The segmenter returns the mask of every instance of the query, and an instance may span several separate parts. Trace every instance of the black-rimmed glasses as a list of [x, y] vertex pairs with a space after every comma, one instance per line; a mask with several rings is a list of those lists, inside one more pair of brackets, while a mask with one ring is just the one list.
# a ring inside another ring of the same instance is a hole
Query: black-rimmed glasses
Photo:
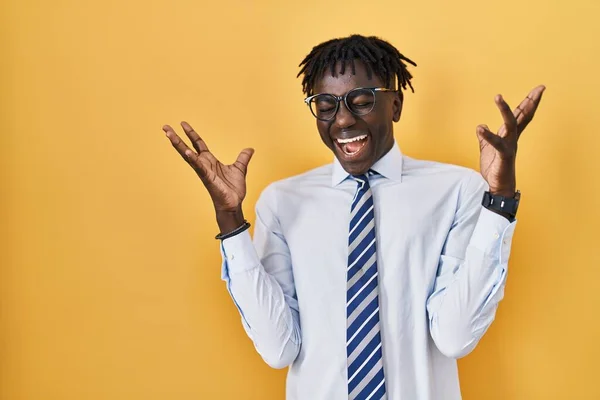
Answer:
[[376, 101], [376, 92], [397, 92], [397, 90], [377, 87], [378, 88], [356, 88], [349, 91], [344, 96], [337, 96], [330, 94], [318, 94], [307, 97], [304, 101], [309, 107], [313, 115], [318, 119], [324, 121], [332, 120], [338, 112], [340, 106], [340, 102], [343, 101], [349, 111], [354, 114], [360, 116], [368, 114], [374, 109]]

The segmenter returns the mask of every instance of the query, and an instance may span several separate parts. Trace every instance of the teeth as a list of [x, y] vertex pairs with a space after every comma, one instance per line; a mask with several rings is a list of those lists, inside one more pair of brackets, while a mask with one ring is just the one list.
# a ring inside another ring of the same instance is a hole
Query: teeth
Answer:
[[341, 144], [343, 144], [358, 141], [365, 139], [368, 136], [366, 135], [361, 135], [356, 137], [347, 139], [337, 139], [337, 142]]

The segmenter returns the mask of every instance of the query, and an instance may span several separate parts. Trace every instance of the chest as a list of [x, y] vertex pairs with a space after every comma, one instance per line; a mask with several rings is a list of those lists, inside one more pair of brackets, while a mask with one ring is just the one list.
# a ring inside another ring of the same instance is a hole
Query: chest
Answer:
[[[432, 285], [436, 275], [438, 260], [453, 220], [456, 201], [451, 191], [441, 192], [426, 186], [412, 185], [382, 185], [372, 187], [374, 204], [378, 270], [382, 287], [413, 289], [418, 286], [425, 292]], [[290, 250], [295, 283], [299, 294], [306, 288], [310, 288], [311, 294], [321, 296], [325, 299], [333, 291], [344, 292], [346, 287], [346, 270], [348, 259], [348, 238], [350, 219], [350, 209], [354, 194], [352, 187], [347, 190], [331, 188], [331, 190], [311, 193], [288, 200], [291, 212], [281, 221], [285, 237]]]

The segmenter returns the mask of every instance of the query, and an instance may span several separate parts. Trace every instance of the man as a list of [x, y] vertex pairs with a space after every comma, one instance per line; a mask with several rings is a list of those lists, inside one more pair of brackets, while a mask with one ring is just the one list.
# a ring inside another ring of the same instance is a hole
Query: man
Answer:
[[493, 320], [503, 293], [519, 195], [516, 189], [515, 162], [518, 137], [532, 118], [545, 88], [537, 86], [513, 113], [499, 94], [495, 100], [505, 122], [496, 135], [484, 125], [477, 127], [481, 153], [481, 174], [465, 168], [409, 158], [401, 154], [393, 135], [393, 122], [400, 121], [404, 90], [412, 84], [406, 63], [417, 66], [389, 43], [377, 38], [355, 35], [318, 44], [300, 65], [306, 99], [322, 140], [336, 156], [333, 163], [269, 185], [257, 201], [254, 240], [250, 238], [241, 205], [246, 193], [245, 176], [253, 149], [244, 149], [232, 166], [220, 163], [188, 123], [181, 123], [195, 150], [190, 150], [169, 125], [163, 128], [174, 147], [199, 176], [213, 200], [222, 243], [223, 266], [222, 275], [240, 313], [245, 330], [264, 360], [275, 369], [290, 366], [287, 382], [287, 398], [307, 400], [376, 399], [461, 399], [456, 360], [472, 351]]

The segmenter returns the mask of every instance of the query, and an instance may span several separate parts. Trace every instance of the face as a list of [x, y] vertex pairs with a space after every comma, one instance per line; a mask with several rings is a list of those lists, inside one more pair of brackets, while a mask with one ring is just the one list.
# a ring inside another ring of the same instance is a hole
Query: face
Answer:
[[[402, 107], [402, 101], [398, 93], [390, 92], [376, 92], [375, 106], [371, 112], [365, 115], [355, 115], [349, 111], [343, 101], [339, 104], [339, 109], [335, 117], [328, 121], [317, 120], [317, 128], [323, 141], [333, 152], [346, 172], [352, 175], [358, 175], [366, 173], [373, 165], [391, 149], [394, 143], [393, 130], [393, 122], [399, 121]], [[355, 61], [356, 74], [352, 76], [352, 69], [347, 65], [344, 76], [339, 74], [334, 77], [328, 72], [318, 81], [313, 89], [314, 94], [325, 93], [342, 96], [352, 89], [359, 87], [384, 87], [382, 80], [374, 75], [369, 79], [364, 65], [359, 61]], [[335, 69], [340, 70], [339, 64]], [[354, 139], [350, 143], [347, 139]]]

